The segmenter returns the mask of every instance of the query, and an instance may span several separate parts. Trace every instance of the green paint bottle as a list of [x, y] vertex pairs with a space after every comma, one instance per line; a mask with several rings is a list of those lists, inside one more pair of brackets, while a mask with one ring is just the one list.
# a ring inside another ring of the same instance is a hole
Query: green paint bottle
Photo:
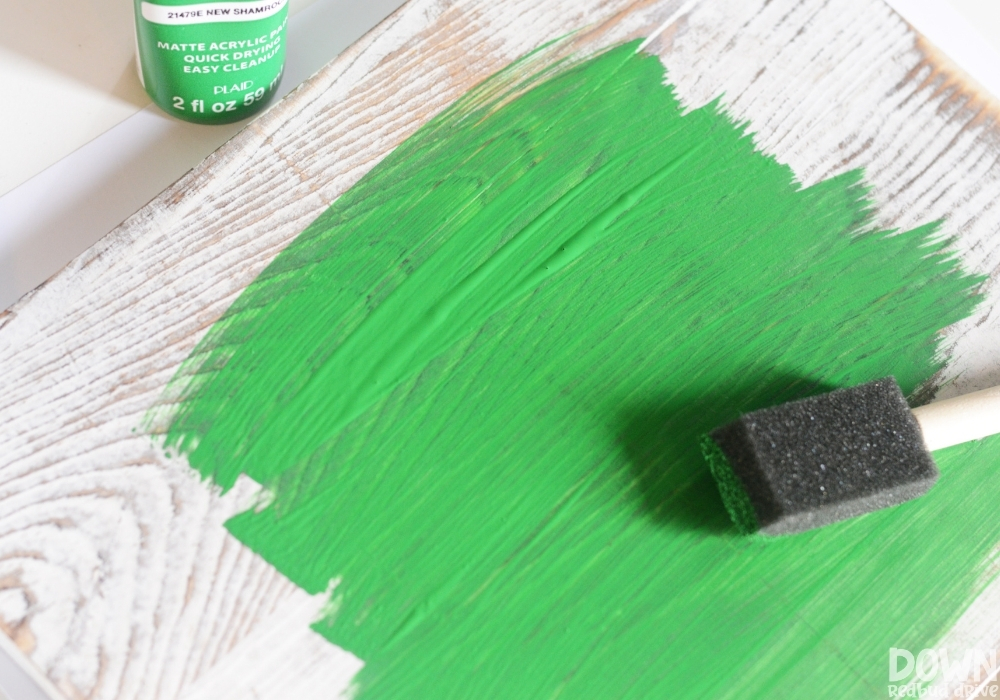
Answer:
[[225, 124], [243, 119], [261, 110], [275, 93], [284, 68], [288, 0], [232, 0], [221, 2], [202, 0], [135, 0], [137, 69], [144, 87], [154, 102], [167, 113], [184, 120], [204, 124]]

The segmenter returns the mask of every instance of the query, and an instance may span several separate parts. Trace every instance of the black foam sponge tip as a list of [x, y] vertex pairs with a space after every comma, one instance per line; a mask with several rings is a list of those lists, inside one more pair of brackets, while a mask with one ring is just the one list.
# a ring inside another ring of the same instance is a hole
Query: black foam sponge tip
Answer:
[[701, 445], [725, 504], [737, 527], [745, 533], [757, 531], [771, 535], [799, 532], [907, 501], [923, 494], [936, 482], [939, 472], [925, 445], [919, 428], [895, 380], [890, 377], [870, 383], [749, 413], [705, 436]]

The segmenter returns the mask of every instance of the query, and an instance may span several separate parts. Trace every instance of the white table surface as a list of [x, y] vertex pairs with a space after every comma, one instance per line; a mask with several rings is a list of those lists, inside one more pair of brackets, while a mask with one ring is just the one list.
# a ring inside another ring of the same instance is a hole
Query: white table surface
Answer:
[[[242, 126], [207, 127], [181, 123], [151, 106], [135, 75], [131, 3], [107, 0], [3, 0], [5, 21], [0, 25], [0, 93], [6, 100], [0, 112], [0, 311], [49, 277], [224, 142]], [[895, 9], [991, 93], [1000, 96], [1000, 0], [887, 0]], [[286, 71], [279, 96], [288, 92], [402, 4], [402, 0], [292, 0]], [[46, 681], [25, 668], [12, 642], [0, 633], [0, 700], [42, 700]]]

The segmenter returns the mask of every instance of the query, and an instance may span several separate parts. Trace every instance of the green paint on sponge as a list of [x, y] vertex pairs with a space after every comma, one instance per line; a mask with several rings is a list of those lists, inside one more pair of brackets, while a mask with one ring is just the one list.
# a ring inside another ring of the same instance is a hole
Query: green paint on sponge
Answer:
[[733, 470], [732, 465], [719, 445], [709, 435], [704, 435], [700, 440], [701, 449], [718, 487], [724, 505], [738, 531], [742, 534], [749, 535], [758, 531], [759, 526], [755, 510], [748, 493]]

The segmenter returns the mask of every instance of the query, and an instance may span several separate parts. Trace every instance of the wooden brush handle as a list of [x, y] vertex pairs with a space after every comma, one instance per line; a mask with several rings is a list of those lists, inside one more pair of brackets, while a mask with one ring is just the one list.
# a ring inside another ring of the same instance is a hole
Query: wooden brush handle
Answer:
[[912, 413], [920, 426], [927, 449], [931, 451], [1000, 433], [1000, 386], [998, 386], [957, 397], [936, 402], [913, 409]]

